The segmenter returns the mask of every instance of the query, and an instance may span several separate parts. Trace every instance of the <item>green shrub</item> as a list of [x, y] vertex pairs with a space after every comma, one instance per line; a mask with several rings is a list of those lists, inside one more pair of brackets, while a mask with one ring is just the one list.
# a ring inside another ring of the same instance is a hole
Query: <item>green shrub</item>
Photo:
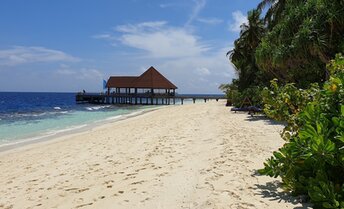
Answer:
[[221, 90], [226, 94], [227, 98], [231, 102], [232, 106], [239, 107], [242, 105], [245, 98], [249, 98], [253, 106], [262, 106], [262, 100], [261, 95], [262, 87], [256, 86], [252, 86], [245, 89], [241, 91], [238, 88], [238, 84], [236, 79], [233, 79], [232, 83], [230, 84], [221, 84], [219, 87], [220, 91]]
[[249, 87], [242, 91], [236, 90], [231, 91], [230, 97], [232, 102], [232, 105], [236, 107], [240, 107], [242, 106], [245, 99], [246, 98], [248, 98], [253, 106], [262, 106], [262, 102], [261, 95], [262, 88], [260, 87]]
[[332, 74], [330, 78], [324, 85], [315, 100], [306, 104], [298, 113], [290, 112], [296, 115], [297, 126], [295, 134], [291, 136], [288, 142], [281, 148], [272, 154], [274, 155], [264, 163], [265, 168], [260, 170], [260, 173], [274, 177], [280, 176], [285, 189], [290, 191], [296, 195], [303, 194], [308, 195], [315, 208], [344, 208], [344, 114], [344, 57], [338, 55], [335, 60], [328, 65], [328, 69]]
[[315, 101], [319, 99], [319, 88], [318, 84], [312, 84], [309, 89], [299, 89], [292, 83], [281, 86], [278, 85], [278, 80], [274, 78], [271, 82], [270, 88], [264, 88], [262, 91], [262, 100], [264, 104], [264, 112], [268, 117], [273, 119], [279, 121], [287, 122], [287, 125], [284, 129], [282, 133], [282, 138], [288, 141], [298, 130], [300, 123], [298, 120], [298, 116], [301, 110], [305, 108], [308, 103]]
[[[275, 120], [280, 121], [284, 121], [288, 122], [292, 116], [297, 116], [298, 114], [308, 103], [317, 99], [319, 94], [319, 89], [318, 84], [312, 84], [310, 89], [302, 90], [304, 89], [299, 89], [292, 83], [287, 84], [283, 86], [278, 86], [278, 81], [279, 80], [275, 79], [270, 82], [271, 83], [270, 88], [264, 88], [262, 92], [262, 97], [264, 105], [264, 111], [267, 116]], [[294, 120], [289, 122], [291, 123], [295, 122]]]

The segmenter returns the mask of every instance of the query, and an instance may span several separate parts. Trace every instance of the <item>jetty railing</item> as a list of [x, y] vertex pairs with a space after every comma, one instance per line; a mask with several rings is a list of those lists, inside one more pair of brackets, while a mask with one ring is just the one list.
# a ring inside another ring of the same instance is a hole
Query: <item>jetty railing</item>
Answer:
[[107, 104], [118, 104], [141, 105], [167, 105], [179, 103], [183, 104], [184, 100], [191, 99], [194, 103], [198, 100], [204, 100], [205, 103], [209, 100], [215, 100], [217, 101], [221, 99], [226, 99], [225, 95], [188, 95], [169, 93], [150, 93], [112, 93], [108, 94], [100, 93], [76, 93], [76, 102], [79, 103]]

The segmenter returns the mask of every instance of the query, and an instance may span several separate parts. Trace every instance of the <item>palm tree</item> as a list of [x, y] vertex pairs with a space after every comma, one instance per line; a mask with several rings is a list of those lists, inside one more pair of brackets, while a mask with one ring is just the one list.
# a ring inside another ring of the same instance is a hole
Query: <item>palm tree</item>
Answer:
[[276, 25], [279, 20], [281, 19], [283, 15], [283, 11], [284, 11], [287, 4], [287, 0], [262, 0], [262, 2], [258, 4], [257, 9], [261, 12], [264, 8], [269, 7], [265, 15], [264, 21], [268, 26], [268, 28], [271, 28]]
[[248, 23], [241, 25], [241, 29], [240, 36], [234, 43], [234, 48], [226, 54], [234, 65], [236, 69], [238, 76], [238, 84], [239, 90], [245, 89], [251, 85], [255, 85], [262, 72], [257, 67], [254, 54], [265, 32], [264, 21], [260, 18], [261, 10], [253, 10], [248, 12]]

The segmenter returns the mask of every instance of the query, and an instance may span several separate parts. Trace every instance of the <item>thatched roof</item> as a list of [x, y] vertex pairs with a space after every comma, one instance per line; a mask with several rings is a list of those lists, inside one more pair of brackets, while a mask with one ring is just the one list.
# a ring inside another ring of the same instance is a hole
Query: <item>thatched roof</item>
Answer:
[[108, 81], [106, 86], [109, 88], [143, 88], [164, 89], [177, 89], [177, 87], [153, 67], [151, 67], [141, 75], [139, 77], [129, 76], [111, 76]]
[[111, 88], [117, 87], [118, 88], [128, 88], [132, 87], [133, 83], [138, 77], [136, 76], [111, 76], [108, 80], [106, 86], [106, 87]]

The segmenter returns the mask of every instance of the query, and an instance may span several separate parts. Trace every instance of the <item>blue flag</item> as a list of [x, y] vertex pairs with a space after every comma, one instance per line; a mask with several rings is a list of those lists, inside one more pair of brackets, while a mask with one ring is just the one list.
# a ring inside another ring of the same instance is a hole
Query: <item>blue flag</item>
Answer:
[[103, 80], [103, 89], [104, 89], [108, 88], [106, 86], [107, 83], [106, 80]]

